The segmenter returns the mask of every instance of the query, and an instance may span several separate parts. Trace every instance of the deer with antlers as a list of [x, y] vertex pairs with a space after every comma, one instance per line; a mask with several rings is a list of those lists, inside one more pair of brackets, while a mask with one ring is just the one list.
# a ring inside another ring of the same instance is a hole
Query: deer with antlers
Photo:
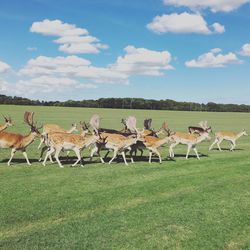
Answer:
[[172, 142], [169, 148], [169, 152], [170, 158], [174, 158], [174, 153], [173, 149], [179, 144], [187, 145], [187, 149], [186, 158], [187, 160], [191, 149], [193, 149], [196, 155], [197, 159], [201, 160], [200, 159], [200, 158], [196, 148], [197, 144], [198, 144], [207, 139], [210, 140], [211, 138], [208, 130], [205, 130], [205, 131], [198, 134], [189, 134], [181, 132], [176, 132], [172, 135], [170, 137], [170, 141]]
[[0, 132], [3, 131], [8, 127], [13, 126], [13, 124], [11, 118], [12, 117], [8, 117], [8, 118], [4, 116], [3, 117], [5, 121], [5, 124], [1, 125], [0, 126]]
[[215, 140], [209, 148], [209, 150], [213, 150], [212, 149], [215, 144], [217, 144], [219, 150], [222, 151], [220, 144], [221, 144], [223, 140], [229, 141], [231, 145], [230, 151], [232, 151], [234, 150], [236, 146], [236, 142], [239, 138], [243, 136], [247, 136], [248, 135], [245, 129], [241, 130], [243, 131], [236, 133], [238, 132], [225, 131], [217, 132], [215, 138]]
[[84, 123], [80, 123], [82, 126], [81, 130], [82, 130], [81, 134], [75, 134], [56, 132], [50, 133], [47, 142], [50, 149], [47, 153], [43, 162], [44, 167], [46, 164], [47, 158], [51, 156], [54, 152], [55, 158], [56, 160], [59, 166], [59, 167], [63, 168], [63, 166], [60, 161], [59, 159], [59, 155], [62, 150], [70, 151], [68, 150], [74, 151], [77, 157], [77, 161], [71, 166], [75, 166], [80, 162], [81, 162], [81, 166], [83, 166], [83, 162], [80, 154], [83, 149], [95, 144], [98, 140], [101, 140], [100, 136], [95, 134], [88, 134], [88, 130], [86, 130], [86, 124]]
[[[103, 130], [99, 128], [100, 120], [99, 116], [97, 115], [93, 115], [90, 121], [90, 124], [95, 132], [99, 134], [102, 139], [105, 140], [105, 143], [100, 143], [99, 141], [95, 146], [91, 151], [90, 157], [91, 161], [94, 154], [98, 154], [102, 163], [104, 163], [103, 159], [100, 155], [100, 151], [103, 150], [108, 150], [107, 154], [105, 155], [105, 159], [106, 158], [109, 152], [112, 151], [114, 152], [112, 159], [109, 162], [110, 165], [115, 158], [116, 158], [118, 153], [121, 153], [125, 164], [128, 165], [126, 159], [125, 155], [125, 151], [130, 150], [131, 150], [131, 146], [137, 142], [140, 138], [140, 134], [136, 127], [136, 118], [132, 116], [129, 117], [125, 120], [124, 120], [126, 128], [129, 132], [130, 133], [125, 133], [125, 135], [121, 133], [115, 133], [114, 131], [110, 132], [103, 131]], [[131, 162], [133, 162], [133, 158], [131, 156]]]
[[11, 162], [14, 156], [16, 151], [22, 151], [23, 154], [26, 160], [28, 165], [32, 165], [30, 163], [26, 152], [26, 148], [36, 139], [34, 138], [40, 137], [40, 134], [39, 129], [42, 127], [37, 127], [33, 120], [34, 112], [25, 112], [24, 117], [24, 121], [29, 127], [30, 125], [30, 132], [28, 135], [14, 134], [16, 133], [1, 132], [0, 135], [0, 148], [10, 148], [11, 150], [11, 156], [7, 164], [8, 164], [9, 167]]
[[201, 127], [193, 126], [189, 126], [188, 129], [189, 133], [192, 134], [200, 134], [206, 131], [211, 132], [212, 132], [212, 130], [211, 125], [209, 128], [207, 121], [201, 121], [200, 123], [199, 121], [199, 126]]

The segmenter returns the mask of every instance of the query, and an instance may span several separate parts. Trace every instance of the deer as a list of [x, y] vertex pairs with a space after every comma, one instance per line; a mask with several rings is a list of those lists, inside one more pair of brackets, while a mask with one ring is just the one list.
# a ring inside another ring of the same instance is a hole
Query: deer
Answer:
[[62, 150], [67, 150], [67, 151], [71, 150], [75, 152], [75, 153], [77, 157], [76, 163], [72, 164], [73, 168], [75, 166], [80, 162], [82, 168], [84, 165], [80, 154], [83, 149], [95, 144], [99, 139], [100, 141], [100, 136], [94, 133], [95, 134], [87, 134], [87, 132], [83, 127], [82, 129], [82, 133], [80, 134], [74, 134], [58, 132], [54, 132], [50, 133], [48, 139], [49, 151], [48, 151], [42, 164], [46, 167], [46, 162], [48, 157], [55, 153], [55, 158], [60, 168], [64, 168], [59, 159], [59, 155]]
[[[47, 124], [43, 125], [43, 131], [41, 135], [41, 138], [40, 143], [38, 147], [39, 150], [40, 148], [43, 143], [45, 144], [41, 151], [40, 156], [38, 162], [42, 161], [43, 155], [46, 150], [48, 150], [48, 146], [46, 140], [47, 137], [49, 137], [49, 134], [54, 132], [69, 133], [77, 132], [78, 131], [76, 123], [73, 123], [70, 129], [66, 130], [60, 127], [59, 125], [55, 124]], [[50, 161], [53, 163], [52, 157], [50, 155]], [[67, 151], [67, 157], [69, 153]]]
[[[97, 153], [98, 154], [102, 163], [104, 163], [103, 159], [100, 155], [100, 151], [103, 150], [108, 150], [108, 151], [104, 158], [106, 158], [109, 152], [112, 151], [114, 152], [112, 159], [109, 162], [110, 165], [112, 162], [116, 157], [118, 153], [121, 153], [124, 161], [125, 165], [128, 165], [126, 159], [125, 155], [125, 151], [130, 150], [131, 150], [131, 146], [136, 143], [139, 138], [141, 134], [139, 132], [136, 127], [136, 118], [132, 116], [128, 117], [125, 121], [125, 119], [121, 120], [125, 123], [125, 127], [129, 133], [125, 133], [125, 135], [122, 133], [114, 133], [114, 131], [112, 131], [112, 133], [104, 131], [103, 130], [99, 128], [100, 119], [98, 115], [93, 115], [90, 121], [90, 124], [95, 132], [99, 134], [101, 138], [105, 139], [105, 144], [103, 143], [96, 143], [95, 147], [91, 150], [90, 159], [91, 161], [95, 153]], [[133, 159], [131, 156], [131, 161], [133, 164]]]
[[60, 127], [59, 125], [55, 124], [44, 124], [43, 127], [43, 131], [41, 135], [42, 135], [40, 143], [38, 147], [39, 150], [41, 146], [45, 141], [45, 136], [49, 133], [53, 132], [70, 133], [76, 132], [78, 131], [76, 123], [74, 123], [72, 124], [70, 129], [66, 130]]
[[186, 158], [187, 160], [191, 149], [193, 149], [195, 153], [198, 160], [200, 160], [200, 158], [196, 148], [197, 144], [198, 144], [207, 139], [210, 140], [211, 140], [211, 138], [209, 134], [209, 131], [205, 130], [206, 131], [199, 133], [201, 134], [191, 134], [180, 132], [176, 132], [172, 135], [170, 137], [170, 141], [172, 142], [170, 145], [169, 150], [169, 154], [170, 158], [174, 159], [174, 153], [173, 148], [177, 146], [179, 144], [187, 145], [187, 149]]
[[7, 127], [13, 126], [13, 124], [10, 116], [8, 119], [7, 117], [3, 116], [4, 120], [5, 120], [5, 124], [1, 125], [0, 126], [0, 132], [5, 130]]
[[209, 128], [207, 122], [208, 121], [202, 121], [198, 123], [200, 124], [199, 125], [200, 127], [193, 126], [189, 126], [188, 129], [189, 133], [192, 134], [200, 134], [204, 132], [205, 130], [209, 132], [213, 132], [212, 131], [211, 125]]
[[[151, 136], [147, 138], [152, 138], [152, 141], [155, 137], [157, 140], [157, 138], [159, 139], [158, 135], [165, 132], [167, 135], [168, 137], [171, 133], [171, 132], [166, 121], [164, 121], [160, 129], [156, 132], [153, 130], [149, 130], [150, 127], [147, 122], [149, 121], [151, 125], [151, 123], [152, 119], [147, 119], [145, 120], [144, 121], [144, 128], [142, 132], [142, 137], [143, 135], [146, 139], [147, 136]], [[136, 157], [136, 154], [138, 149], [141, 153], [140, 157], [141, 156], [142, 158], [143, 152], [143, 151], [146, 147], [145, 143], [141, 142], [143, 141], [138, 140], [136, 144], [132, 145], [131, 154], [134, 153]]]
[[239, 138], [243, 136], [247, 136], [248, 135], [245, 129], [241, 130], [243, 131], [236, 133], [238, 132], [226, 131], [221, 131], [216, 133], [215, 140], [211, 145], [209, 148], [209, 150], [213, 150], [212, 149], [215, 144], [217, 144], [219, 151], [223, 151], [222, 150], [220, 146], [221, 142], [225, 140], [230, 142], [231, 144], [231, 146], [230, 151], [234, 151], [234, 150], [236, 146], [236, 142]]
[[144, 136], [144, 139], [142, 143], [144, 144], [144, 148], [148, 149], [149, 151], [149, 162], [151, 165], [151, 161], [152, 155], [153, 153], [157, 155], [159, 159], [159, 163], [161, 164], [162, 162], [161, 155], [159, 151], [158, 152], [158, 148], [162, 146], [170, 141], [170, 137], [168, 136], [162, 139], [152, 136]]
[[39, 130], [42, 126], [41, 127], [37, 127], [36, 123], [34, 123], [33, 116], [34, 116], [34, 112], [25, 112], [24, 115], [24, 121], [30, 128], [30, 133], [27, 135], [15, 134], [17, 133], [1, 132], [0, 135], [0, 148], [10, 148], [11, 150], [11, 155], [7, 165], [10, 166], [12, 160], [17, 150], [18, 151], [22, 151], [23, 155], [25, 158], [28, 165], [31, 165], [26, 152], [27, 147], [37, 138], [41, 136]]

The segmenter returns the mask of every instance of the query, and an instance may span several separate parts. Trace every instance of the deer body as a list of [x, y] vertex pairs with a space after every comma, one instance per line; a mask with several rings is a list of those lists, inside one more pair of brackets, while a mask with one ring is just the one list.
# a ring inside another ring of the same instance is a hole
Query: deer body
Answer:
[[81, 162], [81, 166], [83, 166], [83, 164], [80, 153], [83, 149], [92, 145], [95, 144], [99, 137], [95, 135], [81, 135], [65, 133], [61, 133], [55, 132], [56, 133], [51, 133], [48, 142], [50, 149], [47, 153], [45, 158], [43, 162], [44, 167], [45, 165], [48, 157], [55, 152], [55, 158], [62, 169], [63, 166], [59, 159], [59, 155], [62, 149], [63, 150], [70, 150], [74, 151], [78, 159], [77, 160], [72, 166], [75, 166], [79, 161]]
[[197, 157], [197, 159], [200, 159], [196, 147], [196, 145], [200, 143], [206, 139], [210, 140], [211, 139], [208, 132], [206, 131], [199, 135], [183, 133], [181, 132], [174, 132], [176, 133], [172, 135], [171, 138], [172, 143], [169, 148], [169, 154], [171, 158], [174, 158], [174, 153], [173, 148], [179, 144], [187, 145], [188, 149], [187, 148], [186, 158], [187, 160], [191, 149], [193, 149]]
[[[135, 144], [137, 142], [138, 138], [136, 135], [124, 136], [120, 134], [101, 133], [100, 136], [105, 142], [106, 143], [96, 143], [96, 145], [91, 151], [91, 156], [90, 154], [91, 160], [93, 156], [96, 152], [98, 154], [102, 163], [104, 163], [103, 159], [100, 155], [100, 150], [105, 149], [115, 152], [114, 153], [112, 158], [109, 162], [110, 165], [112, 162], [116, 157], [118, 153], [121, 153], [125, 164], [128, 165], [128, 164], [126, 160], [125, 153], [126, 150], [131, 150], [131, 145]], [[133, 162], [133, 158], [131, 156], [131, 162]]]
[[162, 139], [152, 136], [145, 136], [144, 139], [143, 143], [145, 146], [149, 151], [149, 163], [151, 163], [152, 155], [154, 152], [159, 158], [159, 162], [162, 163], [161, 155], [159, 151], [158, 152], [158, 148], [169, 142], [169, 138], [168, 136]]
[[26, 149], [35, 139], [35, 138], [40, 136], [40, 134], [33, 121], [33, 114], [35, 113], [25, 112], [24, 119], [25, 123], [26, 123], [31, 127], [31, 131], [28, 135], [24, 135], [12, 133], [4, 132], [0, 132], [0, 148], [11, 148], [11, 156], [7, 164], [9, 166], [16, 151], [22, 151], [28, 165], [31, 165], [27, 156]]
[[209, 150], [213, 150], [212, 149], [215, 144], [217, 144], [219, 150], [222, 151], [220, 145], [223, 140], [229, 141], [231, 144], [230, 152], [234, 150], [236, 146], [236, 142], [239, 138], [243, 136], [247, 136], [247, 134], [245, 130], [242, 130], [242, 131], [238, 133], [230, 131], [225, 131], [217, 132], [216, 135], [215, 140], [209, 148]]

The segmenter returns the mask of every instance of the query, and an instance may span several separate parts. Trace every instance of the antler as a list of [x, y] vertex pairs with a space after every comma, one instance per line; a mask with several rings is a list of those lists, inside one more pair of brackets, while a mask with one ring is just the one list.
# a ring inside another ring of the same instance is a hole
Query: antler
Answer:
[[34, 126], [33, 115], [34, 117], [34, 112], [30, 112], [26, 111], [24, 114], [24, 122], [28, 124], [30, 126]]
[[199, 126], [200, 126], [205, 130], [208, 128], [207, 121], [201, 121], [199, 122]]
[[96, 133], [98, 133], [98, 131], [100, 124], [100, 116], [96, 114], [94, 114], [91, 118], [89, 123], [92, 128], [93, 128]]
[[150, 117], [149, 119], [145, 119], [144, 122], [144, 128], [149, 130], [151, 127], [152, 120]]
[[137, 128], [136, 127], [136, 118], [133, 116], [129, 116], [126, 120], [126, 125], [128, 129], [132, 132], [138, 132]]

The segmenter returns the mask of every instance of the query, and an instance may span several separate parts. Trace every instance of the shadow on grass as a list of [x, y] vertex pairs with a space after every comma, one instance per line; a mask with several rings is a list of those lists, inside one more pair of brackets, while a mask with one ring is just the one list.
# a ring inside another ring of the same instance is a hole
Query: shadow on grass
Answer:
[[[245, 149], [237, 148], [232, 151], [229, 149], [231, 148], [222, 148], [221, 147], [222, 151], [227, 151], [232, 152], [237, 151], [242, 151]], [[219, 151], [219, 149], [218, 148], [215, 148], [211, 149], [211, 151]]]

